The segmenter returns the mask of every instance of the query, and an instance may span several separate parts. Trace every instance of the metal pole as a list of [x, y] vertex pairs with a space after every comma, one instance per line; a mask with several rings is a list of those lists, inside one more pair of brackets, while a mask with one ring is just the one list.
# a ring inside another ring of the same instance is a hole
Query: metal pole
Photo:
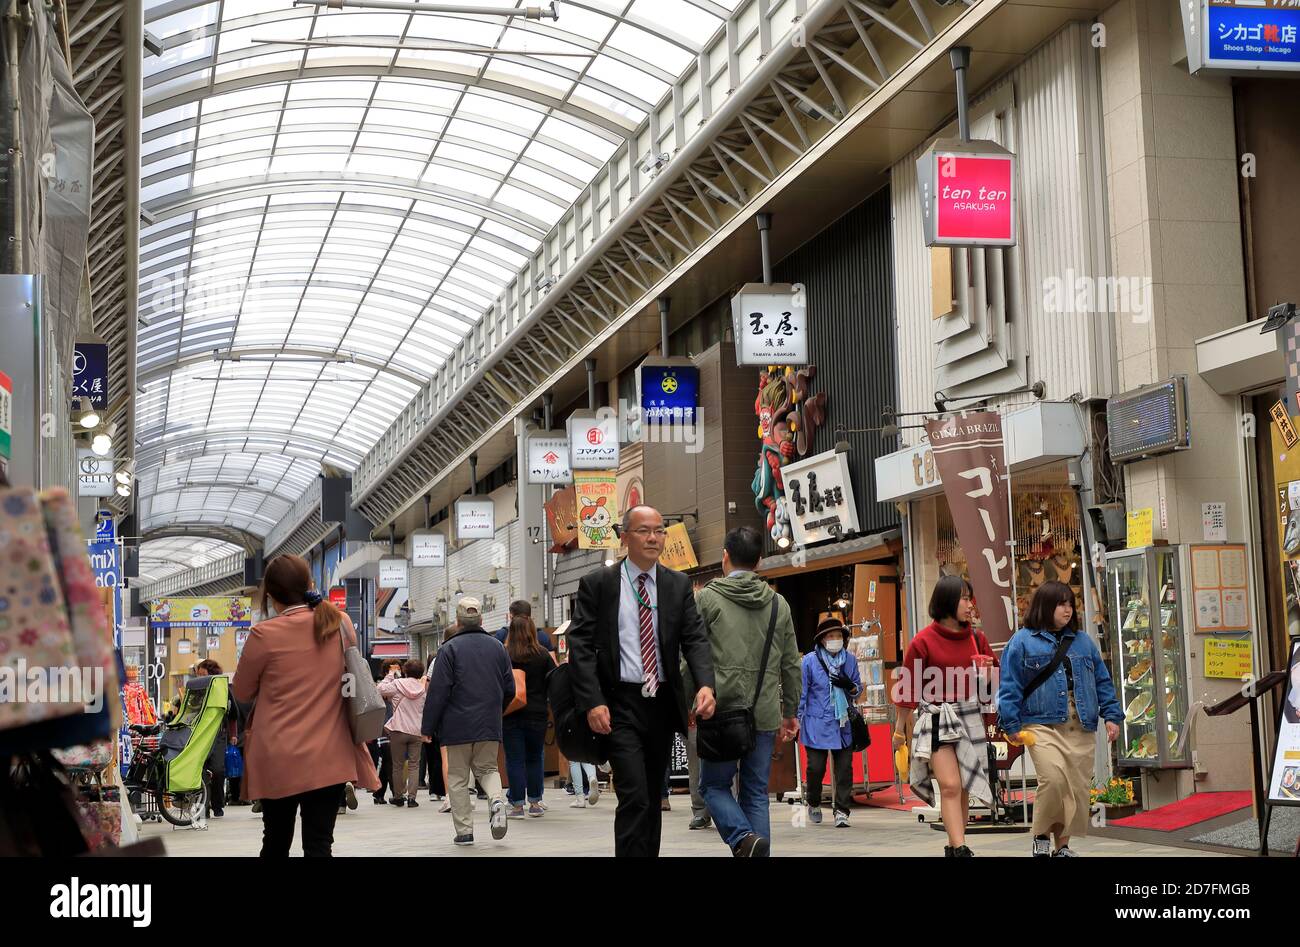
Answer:
[[670, 304], [670, 297], [660, 297], [658, 301], [658, 306], [660, 318], [661, 348], [661, 355], [666, 358], [669, 354], [669, 326], [668, 319]]
[[588, 400], [588, 408], [594, 411], [597, 407], [596, 380], [595, 374], [597, 362], [595, 358], [588, 358], [584, 360], [587, 374]]
[[470, 490], [470, 497], [476, 496], [477, 478], [477, 463], [478, 461], [477, 454], [472, 454], [469, 459], [471, 481]]
[[[541, 526], [541, 534], [543, 545], [543, 611], [546, 628], [554, 628], [552, 601], [553, 564], [550, 549], [549, 522], [545, 512], [545, 503], [552, 499], [554, 490], [550, 484], [543, 487], [544, 509]], [[547, 391], [543, 396], [543, 430], [548, 432], [552, 430], [553, 420], [553, 392]]]
[[763, 277], [763, 283], [770, 285], [772, 280], [769, 240], [772, 214], [768, 213], [760, 213], [755, 216], [760, 234], [760, 241]]
[[425, 515], [424, 522], [424, 528], [427, 530], [431, 528], [431, 494], [426, 494], [424, 498]]
[[10, 100], [3, 103], [2, 107], [10, 117], [7, 129], [9, 174], [8, 189], [8, 219], [3, 221], [9, 233], [4, 272], [16, 274], [24, 272], [23, 257], [23, 227], [24, 223], [23, 192], [20, 186], [21, 136], [20, 78], [18, 33], [20, 21], [17, 0], [11, 0], [4, 15], [4, 38], [8, 62], [8, 91]]
[[390, 554], [395, 554], [395, 524], [390, 523]]
[[969, 66], [971, 49], [967, 46], [957, 46], [950, 49], [950, 61], [955, 74], [958, 114], [959, 135], [962, 142], [971, 141], [968, 108], [968, 100], [966, 82], [966, 71]]
[[410, 12], [466, 14], [512, 18], [521, 17], [531, 20], [551, 19], [558, 20], [558, 14], [553, 3], [545, 8], [539, 6], [529, 7], [510, 6], [494, 7], [478, 7], [462, 4], [438, 4], [411, 2], [407, 0], [294, 0], [294, 6], [309, 5], [320, 7], [392, 10]]

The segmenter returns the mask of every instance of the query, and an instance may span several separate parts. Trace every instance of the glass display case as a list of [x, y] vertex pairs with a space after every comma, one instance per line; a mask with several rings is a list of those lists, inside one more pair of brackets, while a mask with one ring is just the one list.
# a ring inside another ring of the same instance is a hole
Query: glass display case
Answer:
[[1118, 746], [1119, 765], [1155, 768], [1189, 768], [1191, 764], [1187, 742], [1179, 743], [1186, 720], [1188, 701], [1185, 630], [1178, 546], [1155, 546], [1107, 554], [1107, 589], [1112, 631], [1111, 671], [1124, 715]]

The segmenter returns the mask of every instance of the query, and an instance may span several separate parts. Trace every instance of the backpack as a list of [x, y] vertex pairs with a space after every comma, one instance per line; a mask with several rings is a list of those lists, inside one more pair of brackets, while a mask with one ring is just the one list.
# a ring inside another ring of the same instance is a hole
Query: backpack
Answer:
[[605, 762], [608, 758], [605, 736], [593, 733], [587, 723], [586, 715], [577, 708], [573, 692], [572, 671], [569, 663], [558, 665], [548, 672], [546, 680], [547, 696], [553, 713], [557, 746], [566, 759], [574, 762], [595, 764]]

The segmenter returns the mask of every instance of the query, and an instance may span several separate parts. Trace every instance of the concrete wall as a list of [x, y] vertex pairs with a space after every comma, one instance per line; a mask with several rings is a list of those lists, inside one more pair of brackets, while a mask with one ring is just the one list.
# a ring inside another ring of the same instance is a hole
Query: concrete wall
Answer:
[[[1125, 466], [1124, 477], [1128, 509], [1149, 507], [1155, 510], [1155, 537], [1176, 544], [1202, 541], [1201, 503], [1226, 500], [1229, 542], [1247, 541], [1244, 452], [1236, 399], [1217, 396], [1196, 374], [1194, 340], [1245, 321], [1246, 309], [1232, 92], [1228, 78], [1192, 77], [1184, 64], [1171, 64], [1183, 39], [1175, 3], [1124, 0], [1103, 13], [1108, 44], [1100, 51], [1112, 268], [1116, 274], [1151, 280], [1153, 303], [1148, 321], [1116, 315], [1115, 329], [1120, 345], [1119, 386], [1126, 391], [1182, 372], [1189, 374], [1193, 450]], [[1149, 806], [1200, 791], [1250, 788], [1250, 751], [1243, 720], [1232, 716], [1200, 721], [1194, 746], [1205, 780], [1194, 783], [1190, 771], [1159, 775], [1146, 781]], [[1216, 701], [1236, 690], [1235, 682], [1203, 679], [1199, 642], [1189, 642], [1190, 700]]]

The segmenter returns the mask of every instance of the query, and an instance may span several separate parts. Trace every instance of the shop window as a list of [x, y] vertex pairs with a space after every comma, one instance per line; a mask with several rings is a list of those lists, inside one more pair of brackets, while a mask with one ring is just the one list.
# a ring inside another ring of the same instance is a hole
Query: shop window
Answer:
[[[1018, 623], [1023, 621], [1034, 591], [1046, 581], [1062, 581], [1073, 589], [1078, 608], [1084, 608], [1083, 571], [1085, 567], [1081, 557], [1085, 554], [1079, 511], [1073, 489], [1063, 484], [1012, 484], [1012, 532], [1014, 539], [1015, 577]], [[941, 574], [968, 576], [967, 557], [958, 539], [947, 499], [941, 496], [937, 498], [937, 556]]]

